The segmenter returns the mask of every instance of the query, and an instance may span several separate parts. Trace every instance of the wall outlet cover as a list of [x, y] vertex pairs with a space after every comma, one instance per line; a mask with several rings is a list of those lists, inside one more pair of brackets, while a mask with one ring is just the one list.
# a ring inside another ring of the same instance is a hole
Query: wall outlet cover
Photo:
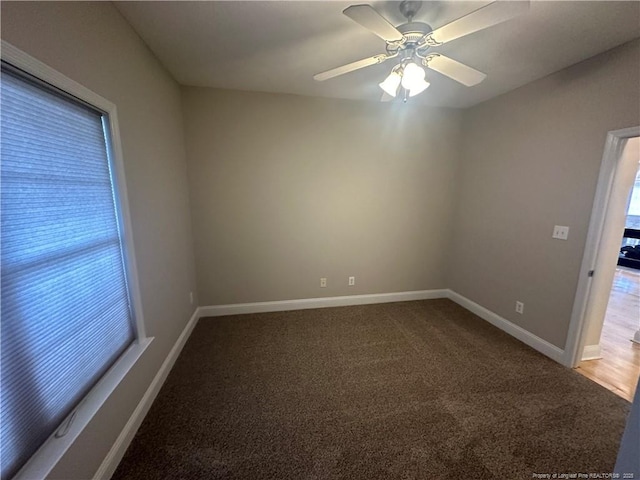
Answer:
[[557, 239], [564, 240], [568, 240], [569, 228], [568, 226], [563, 226], [555, 225], [553, 231], [552, 238]]

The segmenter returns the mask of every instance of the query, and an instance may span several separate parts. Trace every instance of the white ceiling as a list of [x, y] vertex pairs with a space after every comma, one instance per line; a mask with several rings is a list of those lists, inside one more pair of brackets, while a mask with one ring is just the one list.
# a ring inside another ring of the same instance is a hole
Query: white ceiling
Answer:
[[[381, 94], [378, 84], [389, 73], [393, 60], [322, 82], [315, 82], [312, 77], [316, 73], [373, 55], [384, 52], [385, 42], [343, 15], [342, 9], [366, 0], [348, 1], [250, 1], [168, 2], [162, 1], [116, 2], [117, 7], [179, 83], [185, 85], [378, 101]], [[475, 87], [465, 87], [431, 70], [427, 74], [432, 87], [412, 100], [426, 105], [465, 108], [484, 101], [636, 38], [640, 37], [640, 1], [532, 1], [529, 13], [507, 22], [456, 40], [434, 49], [486, 73], [487, 79]], [[463, 1], [426, 1], [414, 20], [427, 22], [435, 29], [488, 3]], [[369, 2], [395, 26], [404, 22], [395, 1]]]

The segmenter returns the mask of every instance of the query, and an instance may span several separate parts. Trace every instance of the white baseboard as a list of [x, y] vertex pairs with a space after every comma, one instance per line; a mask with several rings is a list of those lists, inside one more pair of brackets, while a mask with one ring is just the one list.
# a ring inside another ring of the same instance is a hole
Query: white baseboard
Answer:
[[565, 351], [501, 317], [478, 304], [449, 289], [430, 290], [347, 296], [250, 303], [207, 306], [199, 308], [200, 317], [214, 317], [240, 314], [274, 312], [318, 308], [371, 304], [430, 299], [448, 298], [497, 327], [543, 354], [562, 364]]
[[593, 360], [602, 358], [601, 352], [601, 348], [599, 344], [593, 345], [586, 345], [583, 350], [583, 353], [581, 359], [582, 361], [589, 360]]
[[199, 307], [200, 317], [213, 317], [229, 315], [297, 310], [319, 308], [346, 306], [383, 303], [442, 298], [448, 298], [448, 292], [445, 288], [436, 290], [429, 290], [402, 292], [332, 297], [263, 302], [209, 306]]
[[142, 422], [152, 404], [165, 381], [169, 373], [197, 322], [200, 317], [199, 309], [196, 309], [166, 358], [140, 401], [107, 455], [98, 469], [93, 478], [95, 480], [107, 480], [111, 478]]
[[563, 365], [564, 355], [564, 350], [546, 341], [524, 329], [510, 322], [504, 318], [461, 295], [451, 290], [448, 290], [448, 298], [500, 329], [545, 355]]

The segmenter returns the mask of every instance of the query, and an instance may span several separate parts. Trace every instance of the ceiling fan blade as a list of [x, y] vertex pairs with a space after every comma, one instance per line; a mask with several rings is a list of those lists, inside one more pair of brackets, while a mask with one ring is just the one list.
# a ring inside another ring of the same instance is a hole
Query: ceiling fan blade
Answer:
[[403, 39], [403, 35], [392, 25], [374, 9], [370, 5], [365, 4], [361, 5], [354, 5], [345, 9], [343, 13], [357, 23], [366, 28], [376, 35], [386, 41], [399, 41]]
[[486, 74], [450, 58], [440, 54], [432, 54], [426, 58], [423, 62], [425, 66], [442, 74], [468, 87], [476, 85], [483, 81], [486, 77]]
[[531, 2], [527, 1], [495, 1], [458, 19], [431, 32], [429, 38], [439, 44], [443, 44], [461, 37], [495, 25], [511, 19], [528, 11]]
[[357, 70], [369, 66], [383, 62], [389, 58], [387, 55], [382, 54], [367, 58], [341, 66], [318, 74], [314, 75], [314, 80], [318, 81], [322, 81]]

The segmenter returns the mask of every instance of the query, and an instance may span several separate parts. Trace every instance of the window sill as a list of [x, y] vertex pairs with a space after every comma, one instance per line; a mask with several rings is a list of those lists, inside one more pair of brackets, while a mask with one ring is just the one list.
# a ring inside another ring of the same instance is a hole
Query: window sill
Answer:
[[65, 435], [58, 438], [55, 436], [64, 426], [55, 431], [11, 480], [28, 480], [36, 478], [46, 478], [105, 402], [137, 362], [154, 339], [154, 337], [140, 339], [130, 346], [81, 402], [74, 411], [61, 425], [66, 424], [71, 416], [75, 415]]

